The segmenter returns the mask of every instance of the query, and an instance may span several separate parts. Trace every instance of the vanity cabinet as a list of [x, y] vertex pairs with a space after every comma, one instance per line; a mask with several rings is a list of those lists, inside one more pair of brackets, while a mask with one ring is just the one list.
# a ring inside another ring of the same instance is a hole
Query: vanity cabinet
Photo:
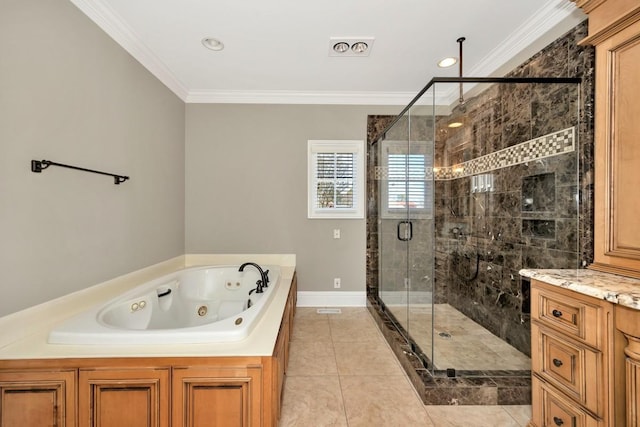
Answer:
[[614, 343], [613, 304], [568, 290], [533, 280], [531, 288], [532, 372], [532, 416], [531, 427], [574, 426], [615, 426], [614, 395], [613, 381]]
[[624, 387], [620, 387], [619, 395], [624, 394], [624, 399], [626, 418], [626, 427], [640, 427], [640, 311], [621, 306], [616, 306], [615, 313], [616, 327], [619, 332], [624, 338], [621, 342], [621, 346], [624, 350], [619, 352], [620, 356], [617, 361], [621, 369], [620, 376], [624, 376]]
[[48, 370], [44, 371], [35, 369], [23, 371], [0, 371], [0, 427], [40, 427], [45, 426], [76, 427], [76, 370]]
[[640, 119], [640, 80], [637, 73], [640, 68], [640, 3], [636, 0], [572, 0], [589, 15], [589, 36], [580, 43], [594, 45], [596, 50], [595, 123], [594, 258], [592, 269], [640, 278], [640, 229], [637, 225], [637, 216], [640, 211], [640, 198], [636, 196], [640, 175]]
[[123, 426], [136, 427], [169, 427], [169, 384], [170, 370], [166, 368], [137, 368], [124, 369], [80, 369], [78, 384], [78, 418], [80, 426], [119, 427]]

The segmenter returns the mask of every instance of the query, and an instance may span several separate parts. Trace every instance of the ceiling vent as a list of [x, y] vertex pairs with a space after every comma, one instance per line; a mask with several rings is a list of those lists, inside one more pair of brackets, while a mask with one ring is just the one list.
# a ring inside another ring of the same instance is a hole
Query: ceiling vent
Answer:
[[330, 37], [329, 44], [329, 56], [340, 57], [368, 57], [372, 49], [375, 38], [373, 37]]

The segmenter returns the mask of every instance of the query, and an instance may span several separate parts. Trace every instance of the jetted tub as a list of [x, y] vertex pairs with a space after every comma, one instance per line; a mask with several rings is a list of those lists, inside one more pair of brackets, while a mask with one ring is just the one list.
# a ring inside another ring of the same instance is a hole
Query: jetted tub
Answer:
[[239, 266], [211, 266], [187, 268], [140, 285], [102, 305], [90, 309], [63, 322], [52, 329], [47, 340], [52, 344], [98, 345], [111, 344], [161, 344], [208, 343], [236, 341], [246, 338], [267, 308], [279, 281], [279, 266], [262, 266], [263, 270], [268, 271], [269, 283], [262, 293], [256, 292], [257, 282], [262, 277], [253, 265], [248, 265], [239, 273]]

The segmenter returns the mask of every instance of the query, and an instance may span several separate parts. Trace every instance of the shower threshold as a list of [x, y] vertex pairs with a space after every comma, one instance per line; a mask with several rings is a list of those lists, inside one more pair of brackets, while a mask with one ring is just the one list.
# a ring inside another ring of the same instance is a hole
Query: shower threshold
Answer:
[[[435, 354], [436, 364], [435, 369], [429, 370], [433, 365], [429, 358], [395, 320], [392, 310], [382, 304], [373, 295], [367, 298], [367, 306], [377, 324], [424, 403], [428, 405], [522, 405], [531, 403], [531, 380], [530, 363], [527, 357], [516, 350], [510, 364], [501, 364], [489, 358], [474, 365], [479, 358], [462, 357], [458, 360], [438, 359], [438, 347], [444, 342], [451, 342], [452, 338], [443, 338], [439, 336], [436, 327], [436, 350]], [[462, 353], [441, 348], [444, 354]], [[504, 345], [509, 346], [498, 338], [493, 337]], [[431, 354], [431, 348], [425, 350]], [[498, 365], [502, 369], [495, 369]]]

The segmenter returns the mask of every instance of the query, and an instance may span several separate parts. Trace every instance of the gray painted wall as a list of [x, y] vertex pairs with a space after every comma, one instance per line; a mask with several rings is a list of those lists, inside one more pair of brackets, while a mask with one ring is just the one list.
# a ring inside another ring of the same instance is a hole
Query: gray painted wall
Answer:
[[[343, 280], [340, 291], [365, 291], [365, 266], [366, 240], [364, 219], [331, 220], [307, 219], [307, 140], [366, 139], [367, 114], [397, 114], [402, 107], [281, 105], [228, 105], [188, 104], [186, 108], [186, 233], [185, 244], [187, 253], [293, 253], [297, 255], [297, 267], [300, 291], [335, 291], [332, 278], [339, 277]], [[342, 239], [333, 239], [334, 228], [341, 228]]]
[[[0, 316], [43, 302], [184, 253], [184, 103], [165, 87], [68, 1], [3, 0], [0, 6], [0, 272]], [[40, 174], [30, 172], [31, 159], [45, 159], [130, 175], [131, 180], [116, 187], [111, 178], [52, 167]]]

